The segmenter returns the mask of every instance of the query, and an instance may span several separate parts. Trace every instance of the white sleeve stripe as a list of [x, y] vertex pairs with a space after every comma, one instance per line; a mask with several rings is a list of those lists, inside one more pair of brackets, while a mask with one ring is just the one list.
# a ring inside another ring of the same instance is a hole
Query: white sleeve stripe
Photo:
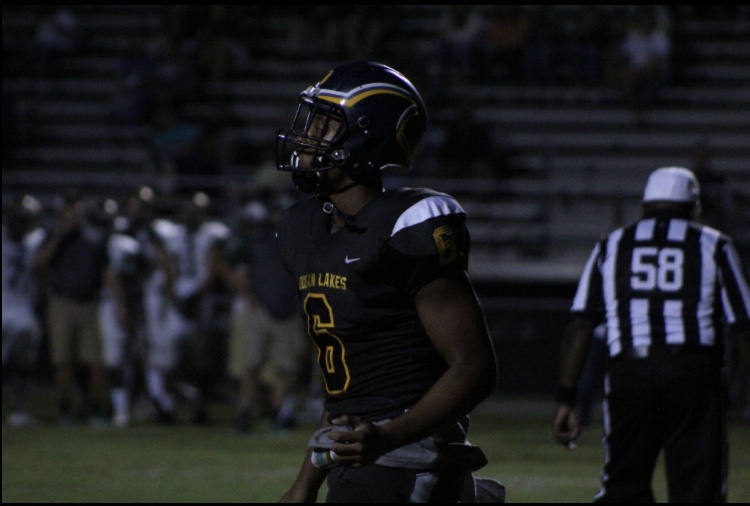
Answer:
[[725, 252], [739, 291], [747, 313], [750, 314], [750, 289], [743, 274], [743, 270], [739, 256], [735, 248], [731, 247], [728, 243], [724, 247]]
[[599, 243], [597, 243], [594, 248], [585, 266], [578, 289], [574, 298], [573, 304], [571, 309], [574, 311], [578, 310], [582, 310], [585, 308], [590, 290], [590, 281], [595, 262], [599, 255], [600, 247]]
[[721, 299], [727, 322], [731, 324], [735, 323], [737, 319], [731, 304], [728, 296], [726, 290], [722, 289], [720, 293]]
[[718, 240], [719, 237], [708, 228], [704, 226], [701, 231], [700, 241], [703, 252], [701, 256], [701, 293], [698, 305], [697, 312], [699, 327], [699, 338], [701, 343], [708, 343], [713, 342], [715, 338], [712, 331], [711, 318], [712, 310], [715, 300], [714, 282], [717, 276], [716, 269], [716, 264], [713, 260]]
[[403, 212], [395, 224], [392, 231], [391, 236], [406, 228], [417, 225], [426, 221], [431, 218], [441, 216], [445, 216], [453, 214], [465, 214], [465, 212], [457, 201], [447, 196], [436, 195], [425, 198], [416, 203]]
[[608, 334], [608, 340], [610, 347], [610, 355], [614, 356], [622, 349], [618, 301], [616, 294], [616, 268], [618, 248], [623, 236], [624, 230], [621, 228], [610, 234], [607, 244], [607, 252], [606, 256], [603, 292], [606, 311]]

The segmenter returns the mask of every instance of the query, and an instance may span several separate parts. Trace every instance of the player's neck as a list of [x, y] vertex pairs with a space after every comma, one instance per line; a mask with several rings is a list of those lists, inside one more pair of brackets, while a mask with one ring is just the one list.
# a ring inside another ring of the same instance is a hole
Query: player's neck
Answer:
[[[363, 185], [356, 185], [341, 193], [329, 196], [330, 200], [333, 205], [342, 212], [352, 216], [356, 215], [365, 205], [376, 197], [380, 192], [372, 188], [367, 187]], [[342, 219], [334, 215], [334, 221]]]

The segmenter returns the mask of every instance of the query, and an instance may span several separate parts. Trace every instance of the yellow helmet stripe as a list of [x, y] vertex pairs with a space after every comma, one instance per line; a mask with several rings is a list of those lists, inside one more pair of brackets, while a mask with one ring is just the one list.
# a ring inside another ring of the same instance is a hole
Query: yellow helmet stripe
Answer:
[[330, 90], [321, 89], [317, 97], [318, 99], [333, 103], [343, 107], [352, 107], [360, 101], [373, 95], [388, 94], [398, 96], [411, 102], [415, 102], [412, 96], [398, 88], [387, 85], [379, 85], [375, 84], [357, 90], [350, 96], [343, 95], [339, 92], [335, 92]]

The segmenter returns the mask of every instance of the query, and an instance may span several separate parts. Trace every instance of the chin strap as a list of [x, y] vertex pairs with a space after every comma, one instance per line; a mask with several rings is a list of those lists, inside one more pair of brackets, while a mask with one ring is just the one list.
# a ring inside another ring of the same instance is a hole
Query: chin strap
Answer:
[[354, 180], [353, 182], [339, 189], [334, 190], [330, 191], [322, 191], [319, 187], [315, 189], [314, 196], [319, 200], [327, 201], [327, 199], [330, 195], [334, 195], [342, 193], [350, 189], [355, 186], [359, 185], [360, 183]]
[[346, 227], [353, 231], [362, 232], [366, 230], [366, 227], [361, 226], [356, 223], [356, 216], [351, 215], [340, 210], [333, 205], [330, 201], [323, 202], [323, 211], [327, 214], [341, 218], [343, 220]]
[[339, 189], [328, 192], [327, 193], [328, 196], [342, 193], [360, 184], [362, 184], [356, 181], [353, 181], [353, 182]]

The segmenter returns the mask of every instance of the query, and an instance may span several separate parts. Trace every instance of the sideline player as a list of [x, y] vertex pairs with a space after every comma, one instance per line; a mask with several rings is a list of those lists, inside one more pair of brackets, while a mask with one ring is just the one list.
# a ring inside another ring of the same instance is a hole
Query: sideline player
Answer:
[[605, 382], [604, 421], [605, 462], [596, 502], [654, 502], [651, 482], [658, 455], [664, 452], [669, 502], [727, 502], [727, 394], [724, 374], [723, 323], [729, 324], [739, 340], [750, 343], [750, 288], [731, 237], [694, 220], [699, 206], [699, 184], [691, 170], [679, 167], [666, 167], [652, 171], [643, 194], [643, 215], [637, 222], [614, 231], [596, 244], [583, 272], [571, 309], [572, 317], [561, 347], [557, 411], [553, 423], [554, 437], [566, 446], [578, 438], [580, 427], [574, 407], [576, 387], [596, 323], [606, 321], [609, 359]]
[[[475, 485], [470, 473], [487, 464], [483, 452], [467, 442], [469, 413], [492, 393], [497, 380], [494, 350], [482, 308], [466, 271], [469, 245], [465, 211], [451, 196], [427, 189], [405, 188], [383, 191], [382, 172], [395, 171], [404, 175], [426, 128], [426, 110], [420, 94], [406, 77], [386, 65], [357, 61], [334, 68], [321, 81], [302, 92], [291, 128], [277, 134], [277, 169], [290, 172], [299, 191], [314, 194], [287, 209], [277, 229], [283, 263], [297, 281], [300, 310], [307, 322], [308, 335], [315, 342], [326, 388], [324, 415], [292, 487], [281, 497], [282, 502], [315, 501], [320, 486], [327, 479], [327, 502], [458, 502], [466, 486], [474, 501]], [[503, 485], [487, 479], [504, 496]]]
[[42, 323], [37, 309], [41, 298], [40, 287], [34, 269], [34, 258], [44, 240], [45, 231], [34, 223], [41, 211], [41, 202], [27, 195], [3, 206], [2, 233], [2, 363], [4, 376], [8, 374], [11, 387], [10, 413], [6, 422], [13, 427], [31, 426], [39, 423], [30, 413], [28, 404], [31, 396], [34, 376], [37, 372], [42, 341]]
[[227, 244], [221, 270], [225, 281], [234, 293], [230, 317], [228, 373], [238, 381], [237, 427], [240, 432], [247, 432], [269, 411], [276, 429], [290, 429], [296, 427], [297, 403], [295, 388], [299, 378], [303, 355], [308, 356], [303, 323], [297, 314], [296, 282], [281, 264], [275, 233], [281, 206], [275, 203], [281, 198], [267, 198], [247, 202], [239, 213], [238, 221]]
[[131, 403], [134, 357], [132, 353], [134, 341], [136, 337], [136, 321], [128, 296], [133, 290], [132, 286], [141, 284], [139, 268], [142, 263], [142, 254], [139, 242], [119, 229], [116, 218], [117, 204], [112, 200], [107, 200], [102, 208], [112, 221], [112, 230], [107, 244], [111, 265], [105, 284], [99, 309], [100, 324], [102, 333], [104, 360], [108, 375], [111, 399], [112, 423], [116, 428], [123, 428], [129, 425], [131, 418]]

